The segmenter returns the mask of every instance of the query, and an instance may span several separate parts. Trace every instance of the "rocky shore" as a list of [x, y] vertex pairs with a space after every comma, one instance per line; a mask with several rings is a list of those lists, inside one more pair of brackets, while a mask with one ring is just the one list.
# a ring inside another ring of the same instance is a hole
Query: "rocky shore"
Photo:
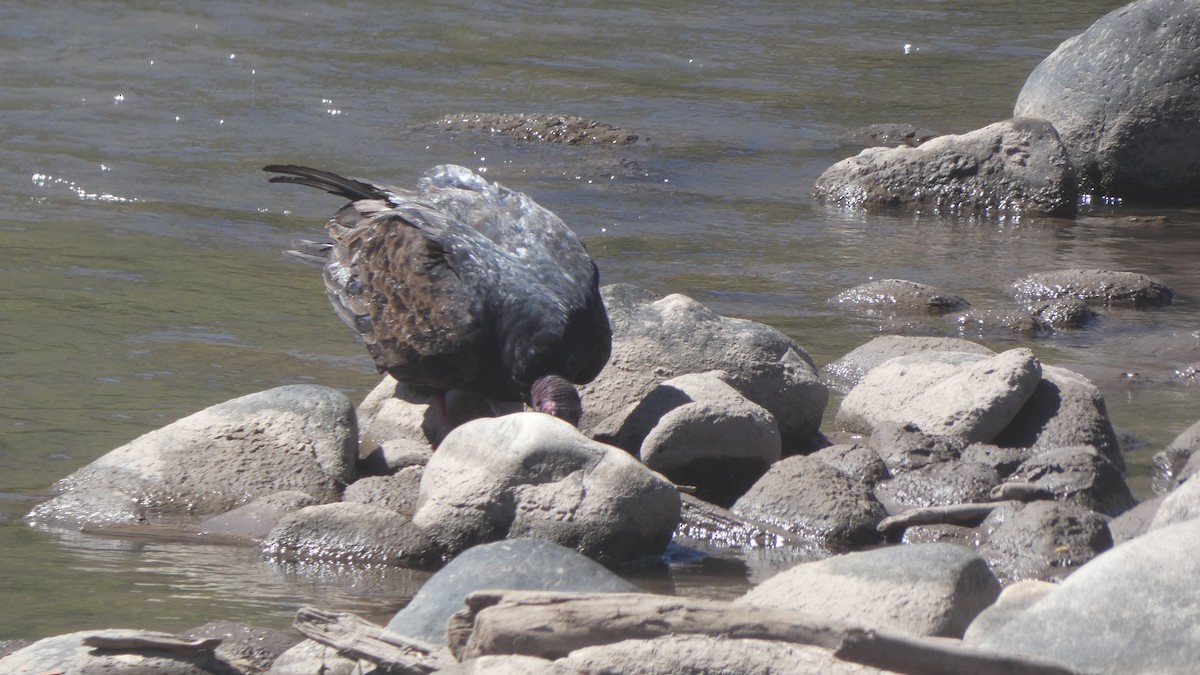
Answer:
[[[882, 335], [820, 368], [799, 343], [767, 325], [719, 315], [691, 298], [614, 284], [603, 289], [614, 337], [612, 359], [597, 379], [581, 389], [585, 414], [579, 427], [517, 407], [496, 418], [485, 402], [453, 391], [448, 404], [456, 427], [434, 449], [435, 415], [426, 396], [387, 377], [358, 406], [329, 386], [290, 385], [226, 401], [137, 438], [59, 481], [55, 495], [26, 516], [31, 525], [116, 533], [131, 528], [261, 548], [264, 557], [436, 570], [410, 604], [383, 626], [316, 608], [297, 608], [296, 634], [219, 621], [173, 636], [136, 627], [74, 633], [0, 647], [1, 673], [551, 673], [1189, 673], [1200, 656], [1194, 585], [1200, 576], [1199, 420], [1153, 457], [1155, 496], [1139, 501], [1126, 483], [1125, 434], [1112, 425], [1101, 389], [1084, 371], [1044, 361], [1028, 347], [998, 352], [961, 338]], [[1114, 12], [1063, 45], [1031, 74], [1011, 119], [957, 137], [870, 130], [868, 138], [899, 139], [900, 147], [869, 149], [830, 168], [814, 187], [817, 199], [851, 208], [1071, 217], [1087, 195], [1180, 204], [1200, 194], [1195, 162], [1200, 8], [1177, 0], [1141, 0]], [[1012, 281], [1010, 307], [976, 307], [960, 294], [900, 279], [876, 280], [828, 299], [846, 312], [1038, 337], [1169, 306], [1176, 293], [1159, 279], [1118, 269], [1051, 270]], [[732, 601], [642, 592], [620, 572], [733, 553], [748, 561], [753, 588]], [[451, 115], [433, 126], [456, 133], [496, 133], [527, 141], [622, 146], [638, 135], [577, 117]], [[1200, 360], [1193, 341], [1183, 357], [1179, 377], [1194, 377]], [[1154, 67], [1126, 55], [1154, 52]]]

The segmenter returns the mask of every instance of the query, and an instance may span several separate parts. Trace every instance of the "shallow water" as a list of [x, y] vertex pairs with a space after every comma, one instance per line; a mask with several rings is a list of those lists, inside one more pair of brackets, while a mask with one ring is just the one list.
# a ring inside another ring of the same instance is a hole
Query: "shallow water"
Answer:
[[[1028, 71], [1062, 41], [1121, 3], [1077, 0], [1031, 11], [1027, 3], [907, 0], [882, 9], [868, 2], [587, 3], [565, 10], [540, 1], [503, 3], [350, 1], [273, 3], [214, 0], [45, 2], [12, 0], [0, 6], [0, 251], [0, 600], [0, 639], [123, 626], [178, 630], [217, 618], [286, 627], [297, 605], [314, 604], [384, 617], [404, 604], [424, 576], [411, 572], [272, 565], [248, 550], [165, 541], [134, 541], [31, 530], [19, 521], [55, 480], [142, 433], [231, 397], [293, 382], [326, 383], [358, 400], [378, 379], [365, 354], [329, 309], [314, 272], [279, 255], [293, 237], [314, 236], [338, 202], [314, 191], [267, 185], [262, 164], [299, 162], [404, 184], [437, 162], [462, 163], [531, 195], [566, 219], [597, 257], [604, 280], [691, 295], [723, 313], [763, 321], [791, 334], [822, 366], [883, 331], [928, 331], [833, 308], [825, 299], [868, 278], [902, 278], [942, 286], [982, 307], [1011, 307], [1010, 284], [1025, 273], [1076, 266], [1138, 271], [1160, 277], [1180, 294], [1167, 310], [1110, 312], [1086, 330], [1037, 339], [999, 334], [981, 336], [992, 347], [1029, 346], [1047, 363], [1138, 372], [1143, 378], [1100, 378], [1114, 422], [1148, 441], [1132, 458], [1134, 483], [1144, 492], [1146, 459], [1200, 415], [1197, 390], [1173, 383], [1172, 370], [1200, 358], [1194, 263], [1200, 253], [1200, 212], [1119, 208], [1075, 221], [978, 220], [870, 216], [822, 207], [808, 196], [820, 171], [865, 146], [850, 132], [871, 123], [910, 123], [942, 133], [967, 131], [1006, 117]], [[644, 140], [627, 148], [560, 148], [414, 130], [450, 112], [574, 113], [629, 128]], [[688, 569], [674, 583], [684, 592], [722, 596], [744, 586], [737, 570], [715, 564]], [[1167, 216], [1171, 226], [1147, 226], [1146, 216]], [[1187, 335], [1182, 352], [1162, 336]]]

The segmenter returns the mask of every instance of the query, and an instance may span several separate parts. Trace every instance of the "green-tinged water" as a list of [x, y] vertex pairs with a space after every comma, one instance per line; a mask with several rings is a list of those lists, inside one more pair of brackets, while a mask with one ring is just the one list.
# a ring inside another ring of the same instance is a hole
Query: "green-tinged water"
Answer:
[[[20, 519], [63, 476], [142, 433], [228, 398], [288, 383], [325, 383], [359, 400], [378, 379], [364, 352], [328, 308], [317, 272], [280, 256], [290, 239], [316, 235], [339, 201], [313, 191], [267, 184], [261, 165], [291, 161], [405, 185], [434, 163], [458, 162], [528, 193], [563, 217], [588, 243], [606, 283], [621, 281], [692, 296], [725, 314], [763, 321], [792, 335], [822, 366], [882, 332], [906, 328], [843, 312], [825, 301], [840, 290], [877, 277], [925, 282], [965, 296], [978, 308], [1011, 307], [1010, 283], [1026, 273], [1068, 267], [1110, 268], [1157, 275], [1180, 293], [1167, 310], [1111, 312], [1087, 330], [1038, 339], [988, 334], [992, 347], [1029, 346], [1046, 362], [1142, 373], [1152, 384], [1118, 376], [1099, 378], [1114, 422], [1149, 441], [1132, 457], [1133, 481], [1144, 493], [1147, 457], [1200, 416], [1200, 391], [1171, 381], [1173, 368], [1200, 359], [1195, 262], [1200, 256], [1200, 211], [1123, 211], [1072, 221], [988, 221], [870, 216], [825, 208], [808, 197], [814, 180], [827, 166], [862, 149], [851, 130], [871, 123], [910, 123], [942, 133], [967, 131], [1007, 117], [1026, 74], [1054, 47], [1121, 3], [1077, 0], [1039, 7], [1017, 2], [660, 2], [637, 6], [599, 1], [564, 8], [540, 0], [479, 5], [465, 2], [142, 0], [7, 1], [0, 10], [0, 524], [0, 639], [37, 637], [90, 627], [183, 629], [217, 618], [286, 627], [298, 605], [313, 604], [385, 617], [404, 604], [425, 575], [405, 571], [276, 566], [252, 550], [155, 540], [135, 541], [29, 529]], [[632, 147], [562, 149], [415, 129], [450, 112], [574, 113], [630, 129], [645, 140]], [[718, 566], [675, 582], [685, 592], [723, 596], [745, 585], [737, 571]], [[1167, 216], [1169, 227], [1130, 220], [1129, 216]]]

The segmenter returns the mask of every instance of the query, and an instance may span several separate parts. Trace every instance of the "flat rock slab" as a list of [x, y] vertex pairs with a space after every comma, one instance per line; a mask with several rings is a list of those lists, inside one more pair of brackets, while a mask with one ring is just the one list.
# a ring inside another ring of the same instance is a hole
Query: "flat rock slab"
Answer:
[[463, 608], [464, 599], [475, 590], [496, 589], [596, 592], [637, 592], [638, 588], [592, 560], [570, 549], [539, 539], [512, 539], [477, 546], [465, 551], [429, 579], [408, 605], [397, 613], [386, 626], [391, 632], [437, 644], [445, 644], [447, 622], [451, 615]]
[[82, 631], [43, 639], [14, 652], [0, 660], [0, 672], [10, 675], [39, 675], [51, 673], [77, 674], [140, 675], [151, 673], [166, 675], [207, 675], [238, 672], [233, 666], [209, 650], [192, 653], [162, 649], [97, 649], [83, 642], [98, 637], [109, 641], [138, 640], [146, 631], [112, 629], [94, 631]]
[[965, 134], [940, 136], [915, 147], [869, 148], [828, 168], [816, 181], [812, 196], [821, 201], [846, 207], [879, 210], [905, 209], [921, 212], [1005, 215], [1013, 212], [1049, 216], [1073, 216], [1076, 210], [1077, 180], [1066, 150], [1050, 122], [1035, 117], [1021, 117], [999, 122]]
[[959, 338], [896, 336], [879, 336], [856, 348], [841, 358], [821, 369], [822, 380], [832, 389], [843, 394], [851, 390], [872, 369], [895, 357], [930, 351], [962, 352], [990, 356], [996, 353], [980, 344]]
[[761, 583], [734, 603], [763, 607], [784, 608], [854, 625], [896, 629], [914, 635], [961, 637], [972, 620], [998, 597], [1000, 585], [983, 559], [967, 548], [951, 544], [898, 545], [866, 552], [859, 552], [798, 565]]
[[840, 660], [829, 651], [818, 647], [765, 640], [689, 635], [679, 635], [646, 640], [630, 640], [580, 649], [554, 662], [572, 673], [621, 673], [627, 675], [664, 675], [668, 673], [733, 673], [756, 675], [785, 672], [780, 668], [786, 664], [786, 673], [819, 673], [831, 675], [873, 675], [890, 672]]
[[836, 416], [836, 425], [849, 431], [871, 433], [877, 425], [885, 423], [914, 424], [925, 433], [955, 437], [970, 442], [990, 442], [1012, 421], [1033, 392], [1041, 378], [1041, 366], [1030, 350], [1022, 348], [1008, 351], [990, 358], [965, 353], [931, 352], [899, 357], [873, 369], [845, 398]]
[[265, 541], [264, 549], [268, 554], [289, 559], [350, 563], [364, 565], [379, 564], [418, 569], [431, 568], [441, 564], [443, 551], [425, 532], [399, 513], [380, 506], [351, 502], [340, 502], [307, 507], [286, 516], [272, 529]]
[[1196, 588], [1200, 581], [1200, 520], [1193, 520], [1159, 529], [1129, 541], [1093, 559], [1064, 580], [1059, 588], [978, 639], [978, 646], [1052, 658], [1088, 672], [1121, 674], [1132, 673], [1192, 673], [1200, 659], [1200, 603], [1196, 603]]
[[1018, 296], [1035, 299], [1073, 297], [1095, 304], [1141, 307], [1170, 305], [1174, 296], [1174, 291], [1164, 283], [1152, 277], [1140, 273], [1092, 269], [1069, 269], [1031, 274], [1013, 283]]

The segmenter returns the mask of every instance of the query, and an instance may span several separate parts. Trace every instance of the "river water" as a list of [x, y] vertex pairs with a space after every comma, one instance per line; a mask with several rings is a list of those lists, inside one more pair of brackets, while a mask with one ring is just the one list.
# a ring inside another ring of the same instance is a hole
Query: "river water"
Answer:
[[[263, 164], [292, 161], [404, 184], [435, 163], [461, 163], [528, 193], [563, 217], [587, 242], [606, 282], [632, 282], [659, 293], [684, 292], [726, 314], [769, 323], [794, 337], [822, 366], [884, 331], [930, 331], [838, 309], [825, 302], [838, 291], [874, 278], [902, 278], [936, 285], [968, 297], [976, 307], [1010, 307], [1012, 281], [1029, 272], [1084, 266], [1155, 274], [1180, 293], [1170, 309], [1110, 312], [1088, 329], [1039, 338], [993, 333], [975, 337], [998, 349], [1029, 345], [1045, 362], [1141, 376], [1098, 377], [1115, 423], [1148, 441], [1131, 455], [1131, 481], [1144, 495], [1147, 458], [1200, 416], [1199, 390], [1180, 385], [1172, 371], [1196, 359], [1200, 211], [1106, 208], [1075, 221], [990, 221], [862, 215], [819, 206], [808, 195], [821, 170], [866, 146], [852, 130], [872, 123], [910, 123], [942, 133], [964, 132], [1007, 117], [1027, 73], [1062, 41], [1121, 3], [1106, 0], [1049, 3], [904, 0], [884, 5], [859, 0], [623, 3], [470, 2], [151, 0], [8, 0], [0, 6], [0, 289], [0, 641], [99, 627], [186, 628], [215, 618], [286, 627], [299, 604], [314, 604], [384, 618], [404, 604], [425, 575], [402, 570], [283, 565], [260, 559], [257, 551], [154, 539], [130, 540], [30, 529], [20, 519], [63, 476], [144, 432], [229, 398], [289, 383], [325, 383], [358, 400], [379, 380], [361, 348], [330, 311], [315, 272], [280, 256], [291, 238], [315, 235], [339, 202], [315, 191], [266, 184]], [[613, 149], [525, 145], [475, 134], [448, 135], [420, 128], [448, 113], [481, 112], [574, 113], [630, 129], [643, 141]], [[711, 595], [737, 592], [745, 581], [718, 571], [675, 583]]]

